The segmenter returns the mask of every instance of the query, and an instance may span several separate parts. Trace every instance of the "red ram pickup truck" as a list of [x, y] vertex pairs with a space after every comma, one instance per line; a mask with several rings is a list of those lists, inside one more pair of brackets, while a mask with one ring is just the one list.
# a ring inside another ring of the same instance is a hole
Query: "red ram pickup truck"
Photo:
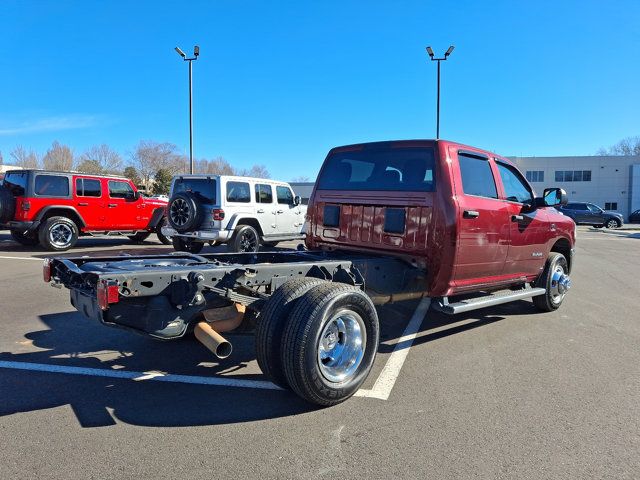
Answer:
[[159, 339], [175, 339], [191, 332], [221, 359], [231, 354], [231, 345], [220, 333], [255, 329], [257, 360], [265, 375], [278, 385], [317, 405], [332, 405], [348, 399], [363, 384], [373, 364], [379, 343], [379, 322], [375, 305], [430, 296], [431, 307], [449, 315], [528, 298], [543, 312], [559, 309], [571, 284], [570, 276], [575, 242], [575, 223], [554, 208], [567, 202], [565, 191], [548, 188], [539, 198], [516, 167], [508, 159], [483, 150], [443, 140], [414, 140], [358, 144], [331, 149], [320, 171], [308, 208], [306, 245], [294, 251], [197, 255], [188, 253], [149, 256], [88, 258], [55, 258], [44, 260], [44, 280], [69, 287], [72, 305], [87, 316], [108, 325], [125, 328]]

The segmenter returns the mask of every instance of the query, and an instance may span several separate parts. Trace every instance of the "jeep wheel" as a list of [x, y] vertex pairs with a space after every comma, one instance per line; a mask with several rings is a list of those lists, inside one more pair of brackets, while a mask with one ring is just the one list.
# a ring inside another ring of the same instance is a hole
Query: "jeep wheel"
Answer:
[[266, 302], [261, 312], [256, 329], [255, 339], [256, 347], [256, 358], [263, 373], [274, 383], [283, 388], [288, 388], [288, 384], [283, 370], [281, 358], [281, 347], [284, 328], [289, 314], [300, 297], [313, 287], [326, 282], [325, 280], [314, 278], [296, 278], [286, 282], [277, 289]]
[[260, 241], [258, 233], [251, 225], [241, 225], [236, 228], [235, 232], [227, 247], [230, 252], [255, 252], [259, 251]]
[[151, 232], [144, 231], [140, 231], [133, 235], [130, 235], [127, 237], [135, 243], [141, 243], [148, 238], [151, 234]]
[[571, 288], [571, 281], [568, 272], [568, 266], [566, 258], [561, 253], [551, 252], [548, 258], [543, 271], [536, 283], [537, 287], [545, 288], [547, 293], [533, 297], [533, 304], [540, 310], [546, 312], [550, 312], [558, 309], [562, 303], [568, 290]]
[[162, 233], [161, 228], [167, 224], [167, 222], [166, 217], [163, 217], [156, 227], [155, 232], [160, 242], [165, 245], [172, 245], [172, 239]]
[[59, 216], [54, 216], [46, 220], [39, 230], [39, 239], [40, 243], [45, 249], [55, 251], [64, 251], [73, 247], [77, 242], [79, 234], [78, 228], [74, 222], [68, 218]]
[[288, 384], [294, 392], [304, 399], [315, 404], [325, 406], [335, 405], [351, 397], [365, 381], [375, 360], [379, 339], [379, 323], [376, 310], [369, 297], [358, 288], [342, 284], [330, 283], [313, 287], [297, 301], [286, 323], [282, 344], [281, 359]]
[[15, 230], [11, 230], [10, 233], [13, 240], [20, 244], [24, 246], [33, 246], [38, 245], [39, 241], [38, 236], [36, 232], [26, 232]]
[[176, 251], [181, 251], [196, 254], [200, 252], [204, 248], [204, 243], [191, 240], [180, 237], [173, 237], [172, 242], [173, 246]]
[[618, 220], [614, 219], [610, 219], [605, 223], [605, 227], [609, 229], [615, 229], [620, 227], [622, 225], [621, 224]]

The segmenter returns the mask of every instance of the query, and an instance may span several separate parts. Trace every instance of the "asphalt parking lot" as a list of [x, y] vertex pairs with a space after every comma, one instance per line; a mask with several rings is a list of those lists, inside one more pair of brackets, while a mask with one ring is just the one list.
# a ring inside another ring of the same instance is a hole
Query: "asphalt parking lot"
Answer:
[[[383, 336], [375, 368], [359, 395], [336, 407], [321, 410], [265, 383], [254, 357], [252, 336], [229, 336], [235, 350], [231, 357], [221, 362], [193, 339], [162, 343], [90, 322], [70, 307], [67, 292], [46, 286], [41, 279], [41, 260], [47, 253], [15, 245], [5, 231], [0, 233], [0, 478], [337, 478], [638, 478], [640, 471], [640, 323], [637, 302], [640, 292], [640, 232], [605, 232], [580, 227], [571, 291], [558, 313], [538, 314], [528, 300], [452, 317], [424, 311], [427, 304], [412, 303], [382, 308]], [[153, 241], [133, 246], [126, 239], [82, 239], [72, 255], [141, 251], [152, 253], [173, 250]]]

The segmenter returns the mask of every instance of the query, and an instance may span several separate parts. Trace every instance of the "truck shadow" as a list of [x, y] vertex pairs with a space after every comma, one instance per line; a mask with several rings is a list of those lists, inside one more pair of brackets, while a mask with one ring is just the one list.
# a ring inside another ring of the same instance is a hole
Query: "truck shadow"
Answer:
[[[0, 416], [70, 405], [82, 427], [110, 426], [119, 421], [141, 426], [193, 426], [238, 423], [301, 414], [319, 409], [286, 391], [132, 380], [0, 368], [0, 391], [5, 392], [0, 407]], [[226, 360], [218, 360], [192, 337], [177, 341], [161, 342], [118, 329], [108, 328], [90, 321], [76, 311], [40, 316], [41, 321], [49, 328], [25, 334], [28, 352], [20, 353], [0, 352], [0, 361], [77, 367], [134, 372], [155, 372], [210, 377], [220, 375], [228, 378], [265, 381], [255, 363], [253, 336], [228, 335], [234, 346], [234, 353]], [[527, 301], [452, 317], [431, 310], [423, 322], [413, 345], [418, 345], [495, 322], [507, 316], [532, 313], [534, 307], [526, 308]], [[417, 302], [384, 306], [379, 310], [383, 320], [379, 353], [384, 354], [394, 351], [396, 339], [401, 337]], [[460, 320], [471, 320], [463, 325], [459, 325]]]

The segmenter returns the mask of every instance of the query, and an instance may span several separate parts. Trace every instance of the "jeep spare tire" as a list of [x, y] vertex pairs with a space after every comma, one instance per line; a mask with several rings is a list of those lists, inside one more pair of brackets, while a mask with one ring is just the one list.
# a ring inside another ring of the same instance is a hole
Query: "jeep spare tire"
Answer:
[[15, 211], [15, 199], [12, 193], [7, 187], [0, 185], [0, 223], [5, 223], [9, 221], [13, 220], [14, 215]]
[[168, 220], [170, 225], [178, 232], [186, 232], [196, 230], [202, 222], [204, 210], [202, 205], [194, 194], [190, 192], [178, 192], [173, 196], [168, 205]]

